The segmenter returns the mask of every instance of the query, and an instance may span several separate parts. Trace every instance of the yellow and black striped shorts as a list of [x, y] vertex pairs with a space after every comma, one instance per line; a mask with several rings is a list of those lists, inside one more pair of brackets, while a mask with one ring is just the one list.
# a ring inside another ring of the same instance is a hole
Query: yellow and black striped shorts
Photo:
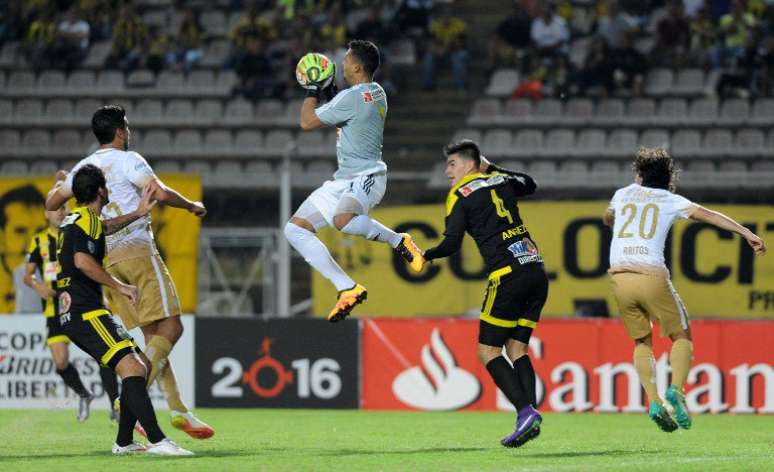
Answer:
[[527, 344], [532, 331], [536, 327], [548, 293], [548, 279], [541, 262], [516, 266], [507, 266], [492, 272], [489, 277], [480, 317], [479, 343], [494, 346], [504, 346], [508, 339], [512, 338]]
[[104, 308], [94, 310], [80, 314], [71, 312], [60, 316], [60, 321], [65, 333], [73, 343], [96, 360], [102, 365], [113, 369], [124, 356], [135, 351], [136, 345], [125, 329], [114, 320], [110, 311]]

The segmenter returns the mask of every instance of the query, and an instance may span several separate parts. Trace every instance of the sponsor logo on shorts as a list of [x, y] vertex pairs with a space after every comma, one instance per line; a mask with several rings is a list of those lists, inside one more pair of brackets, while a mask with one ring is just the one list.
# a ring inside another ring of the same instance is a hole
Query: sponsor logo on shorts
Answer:
[[72, 299], [68, 292], [64, 291], [59, 295], [59, 308], [60, 314], [68, 314], [69, 317], [69, 312], [71, 305]]
[[514, 257], [521, 265], [536, 262], [543, 262], [542, 256], [538, 252], [537, 248], [533, 242], [528, 238], [524, 238], [520, 241], [518, 241], [508, 246], [508, 250], [511, 251]]

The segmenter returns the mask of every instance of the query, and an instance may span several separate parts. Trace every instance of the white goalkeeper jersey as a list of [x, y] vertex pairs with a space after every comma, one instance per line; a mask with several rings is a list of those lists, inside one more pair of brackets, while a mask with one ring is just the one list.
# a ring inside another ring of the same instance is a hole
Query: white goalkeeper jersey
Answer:
[[670, 228], [677, 219], [689, 217], [696, 205], [687, 199], [664, 189], [650, 188], [634, 183], [615, 192], [609, 207], [613, 211], [615, 216], [610, 255], [610, 272], [625, 270], [654, 271], [662, 272], [666, 270], [664, 255], [665, 242]]
[[[77, 163], [70, 172], [62, 187], [72, 192], [72, 181], [76, 172], [85, 164], [92, 164], [100, 168], [105, 175], [109, 196], [109, 203], [103, 208], [101, 218], [110, 219], [134, 211], [139, 205], [143, 188], [155, 175], [148, 163], [138, 152], [110, 149], [100, 149]], [[108, 265], [127, 259], [159, 253], [152, 234], [150, 214], [133, 222], [126, 227], [106, 237]]]

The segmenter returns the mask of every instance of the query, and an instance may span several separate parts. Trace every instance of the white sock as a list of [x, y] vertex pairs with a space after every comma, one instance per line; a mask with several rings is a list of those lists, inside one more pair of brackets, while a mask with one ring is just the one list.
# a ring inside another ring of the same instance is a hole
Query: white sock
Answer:
[[355, 286], [355, 282], [346, 274], [333, 258], [325, 245], [317, 238], [315, 234], [293, 223], [288, 222], [285, 227], [284, 232], [285, 236], [290, 243], [304, 258], [309, 264], [334, 284], [338, 291], [349, 289]]
[[386, 227], [377, 221], [372, 219], [366, 215], [357, 215], [348, 222], [340, 231], [349, 234], [362, 236], [370, 240], [376, 240], [390, 244], [393, 248], [397, 247], [402, 240], [403, 236]]

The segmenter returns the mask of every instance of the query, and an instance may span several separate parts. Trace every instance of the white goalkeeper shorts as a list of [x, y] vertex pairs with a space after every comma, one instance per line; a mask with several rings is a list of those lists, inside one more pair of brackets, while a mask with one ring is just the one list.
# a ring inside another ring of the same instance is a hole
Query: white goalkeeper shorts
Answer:
[[368, 214], [372, 208], [379, 204], [385, 194], [387, 177], [385, 172], [379, 172], [346, 179], [327, 180], [322, 186], [313, 191], [299, 207], [294, 216], [309, 221], [317, 229], [326, 225], [333, 226], [333, 220], [336, 215], [345, 213]]

